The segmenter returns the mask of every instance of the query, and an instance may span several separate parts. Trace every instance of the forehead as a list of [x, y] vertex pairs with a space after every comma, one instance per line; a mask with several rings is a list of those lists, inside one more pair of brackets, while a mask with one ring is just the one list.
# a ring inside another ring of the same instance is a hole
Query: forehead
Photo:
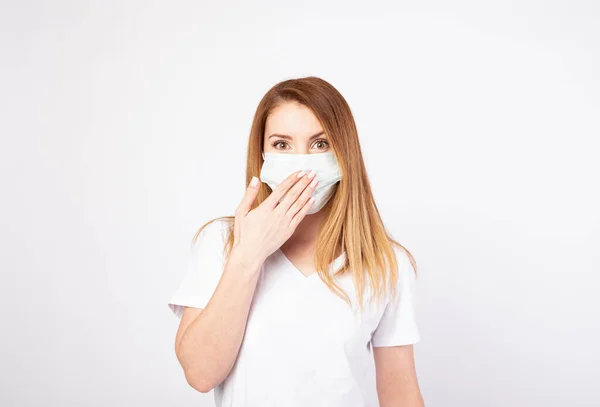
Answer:
[[272, 133], [285, 134], [294, 137], [308, 137], [322, 130], [322, 127], [314, 113], [307, 107], [296, 102], [288, 102], [275, 108], [267, 118], [265, 128], [265, 137], [269, 137]]

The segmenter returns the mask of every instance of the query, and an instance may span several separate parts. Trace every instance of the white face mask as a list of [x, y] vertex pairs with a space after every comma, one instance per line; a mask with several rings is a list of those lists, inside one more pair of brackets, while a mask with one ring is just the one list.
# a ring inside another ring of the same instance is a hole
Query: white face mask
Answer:
[[308, 154], [278, 153], [266, 152], [262, 154], [264, 161], [260, 175], [260, 180], [268, 185], [273, 190], [290, 175], [299, 170], [304, 170], [306, 171], [315, 170], [318, 184], [312, 195], [315, 200], [307, 214], [313, 214], [319, 211], [328, 201], [331, 197], [336, 183], [341, 179], [341, 172], [335, 156], [332, 151], [322, 153]]

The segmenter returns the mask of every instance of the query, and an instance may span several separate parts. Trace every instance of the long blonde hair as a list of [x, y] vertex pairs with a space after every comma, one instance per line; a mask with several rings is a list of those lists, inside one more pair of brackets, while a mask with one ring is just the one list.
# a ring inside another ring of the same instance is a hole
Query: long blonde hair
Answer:
[[[393, 245], [405, 251], [416, 274], [417, 268], [415, 259], [407, 249], [391, 237], [384, 226], [373, 196], [363, 160], [355, 122], [349, 106], [341, 94], [329, 82], [314, 76], [300, 78], [285, 80], [273, 86], [264, 96], [258, 105], [253, 120], [248, 143], [245, 188], [254, 176], [259, 176], [263, 162], [262, 156], [265, 126], [269, 114], [277, 107], [288, 102], [297, 102], [311, 109], [321, 124], [342, 171], [342, 177], [327, 205], [323, 208], [327, 213], [317, 239], [315, 260], [317, 272], [329, 289], [350, 305], [350, 298], [332, 277], [351, 272], [358, 300], [362, 309], [364, 288], [368, 285], [374, 295], [370, 298], [379, 301], [387, 294], [394, 296], [398, 277], [398, 264]], [[230, 253], [234, 241], [233, 228], [234, 216], [224, 216], [209, 221], [197, 231], [192, 241], [194, 243], [204, 227], [217, 220], [225, 220], [230, 223], [225, 252]], [[336, 258], [336, 249], [339, 245], [345, 253], [345, 263], [333, 276], [328, 273], [328, 267]], [[268, 185], [262, 183], [252, 209], [261, 204], [272, 192]]]

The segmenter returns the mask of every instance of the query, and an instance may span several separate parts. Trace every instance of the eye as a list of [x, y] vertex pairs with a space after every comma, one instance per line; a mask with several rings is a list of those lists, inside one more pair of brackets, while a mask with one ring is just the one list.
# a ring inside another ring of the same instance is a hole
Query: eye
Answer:
[[329, 147], [329, 144], [327, 140], [323, 139], [319, 139], [314, 142], [313, 146], [320, 150], [325, 149]]
[[[287, 145], [287, 142], [280, 140], [273, 142], [272, 145], [275, 149], [280, 150], [285, 149], [285, 145]], [[280, 146], [282, 145], [284, 146], [280, 148], [277, 146]]]

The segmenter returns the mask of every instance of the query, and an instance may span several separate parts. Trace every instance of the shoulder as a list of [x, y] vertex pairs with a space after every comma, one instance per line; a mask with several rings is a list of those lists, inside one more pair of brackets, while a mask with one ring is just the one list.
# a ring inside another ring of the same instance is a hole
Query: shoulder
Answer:
[[384, 280], [384, 287], [381, 288], [381, 292], [377, 293], [371, 285], [368, 284], [369, 296], [377, 302], [378, 306], [382, 305], [385, 306], [401, 295], [403, 291], [412, 289], [415, 274], [411, 261], [412, 255], [401, 245], [394, 241], [390, 242], [394, 258], [385, 258], [386, 265], [385, 273], [381, 273]]
[[394, 250], [396, 257], [397, 269], [396, 292], [396, 296], [403, 295], [400, 293], [405, 293], [413, 289], [416, 282], [416, 262], [413, 256], [408, 250], [401, 246], [393, 244]]
[[399, 240], [397, 238], [399, 234], [394, 233], [395, 226], [391, 225], [390, 226], [389, 232], [387, 236], [392, 249], [395, 255], [396, 261], [396, 266], [392, 272], [397, 271], [399, 277], [410, 272], [414, 275], [417, 268], [416, 260], [409, 249]]
[[223, 249], [227, 241], [228, 235], [233, 225], [229, 219], [221, 217], [210, 220], [203, 224], [198, 230], [192, 241], [192, 247], [195, 252], [200, 252], [208, 250]]
[[392, 245], [396, 258], [397, 268], [398, 272], [398, 276], [408, 273], [414, 273], [414, 265], [413, 267], [414, 258], [410, 252], [402, 246], [393, 242]]

